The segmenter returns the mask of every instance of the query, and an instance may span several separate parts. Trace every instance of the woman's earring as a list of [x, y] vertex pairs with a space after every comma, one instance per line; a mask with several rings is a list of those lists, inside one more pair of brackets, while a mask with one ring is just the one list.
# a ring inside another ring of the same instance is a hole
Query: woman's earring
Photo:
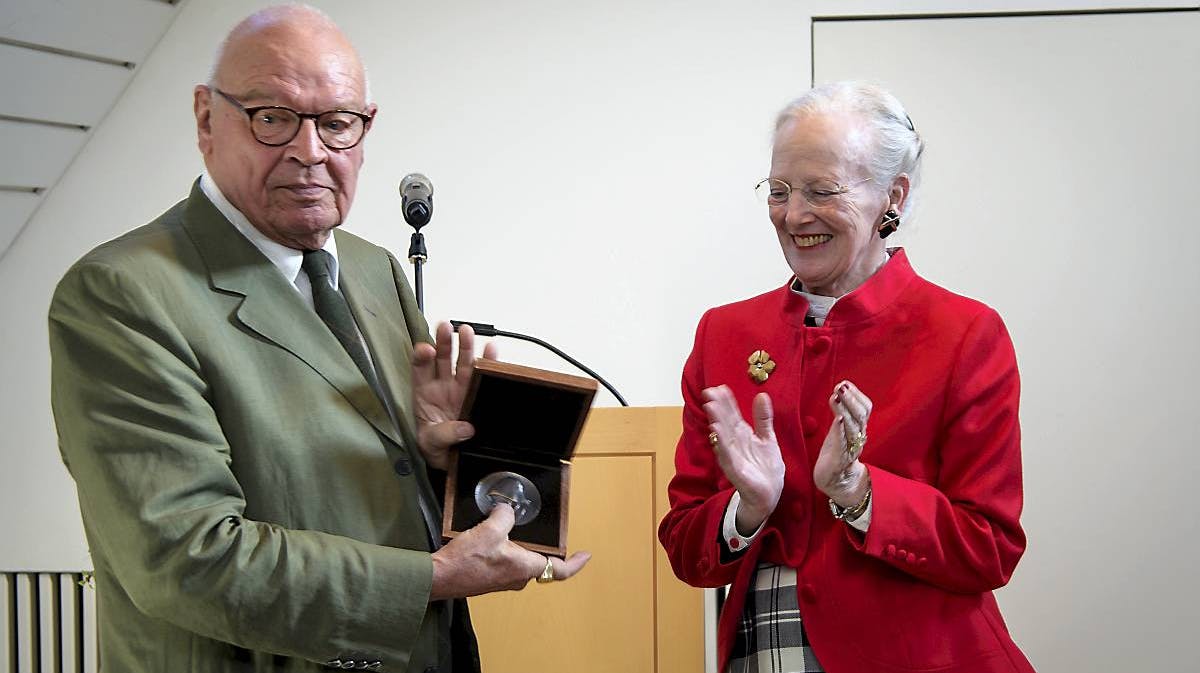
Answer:
[[885, 213], [883, 218], [878, 228], [878, 234], [881, 239], [885, 239], [899, 228], [900, 224], [900, 214], [893, 208], [889, 208]]

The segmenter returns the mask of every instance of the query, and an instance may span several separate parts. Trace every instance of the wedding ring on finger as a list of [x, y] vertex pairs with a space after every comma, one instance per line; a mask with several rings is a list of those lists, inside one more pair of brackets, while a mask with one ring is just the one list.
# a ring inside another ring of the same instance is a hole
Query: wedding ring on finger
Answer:
[[708, 441], [710, 445], [713, 449], [719, 448], [720, 441], [717, 432], [710, 432], [708, 436]]
[[547, 555], [546, 560], [546, 564], [540, 575], [535, 579], [539, 583], [548, 583], [555, 580], [555, 576], [551, 558]]

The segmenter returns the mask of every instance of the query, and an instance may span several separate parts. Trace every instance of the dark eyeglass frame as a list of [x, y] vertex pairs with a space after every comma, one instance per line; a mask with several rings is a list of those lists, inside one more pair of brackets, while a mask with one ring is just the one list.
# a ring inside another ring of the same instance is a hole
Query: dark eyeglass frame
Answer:
[[[312, 119], [319, 138], [324, 146], [332, 150], [348, 150], [360, 144], [373, 120], [373, 115], [352, 110], [342, 109], [329, 110], [319, 113], [302, 113], [285, 106], [270, 105], [247, 107], [229, 94], [212, 86], [211, 90], [218, 94], [232, 105], [247, 115], [251, 134], [257, 142], [264, 145], [274, 147], [284, 146], [291, 142], [298, 134], [305, 119]], [[287, 139], [280, 142], [267, 142], [260, 138], [254, 129], [254, 115], [264, 110], [279, 110], [288, 112], [297, 117], [299, 121], [293, 133]], [[318, 120], [322, 117], [330, 114], [350, 114], [362, 120], [363, 124], [357, 139], [351, 144], [344, 146], [336, 146], [329, 143], [324, 136]]]

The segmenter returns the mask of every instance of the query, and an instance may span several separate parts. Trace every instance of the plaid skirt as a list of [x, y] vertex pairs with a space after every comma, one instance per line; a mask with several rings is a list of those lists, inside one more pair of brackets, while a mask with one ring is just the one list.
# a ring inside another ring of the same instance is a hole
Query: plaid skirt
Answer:
[[798, 606], [796, 573], [794, 569], [767, 563], [758, 564], [753, 583], [748, 593], [735, 635], [731, 657], [725, 673], [811, 673], [824, 671], [812, 652], [803, 626]]

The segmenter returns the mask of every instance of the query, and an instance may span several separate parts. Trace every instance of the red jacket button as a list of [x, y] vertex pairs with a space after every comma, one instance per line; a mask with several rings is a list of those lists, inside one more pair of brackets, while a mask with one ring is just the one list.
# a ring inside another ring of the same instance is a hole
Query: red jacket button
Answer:
[[811, 345], [812, 352], [815, 354], [820, 354], [828, 351], [832, 340], [826, 336], [821, 336], [814, 340]]

